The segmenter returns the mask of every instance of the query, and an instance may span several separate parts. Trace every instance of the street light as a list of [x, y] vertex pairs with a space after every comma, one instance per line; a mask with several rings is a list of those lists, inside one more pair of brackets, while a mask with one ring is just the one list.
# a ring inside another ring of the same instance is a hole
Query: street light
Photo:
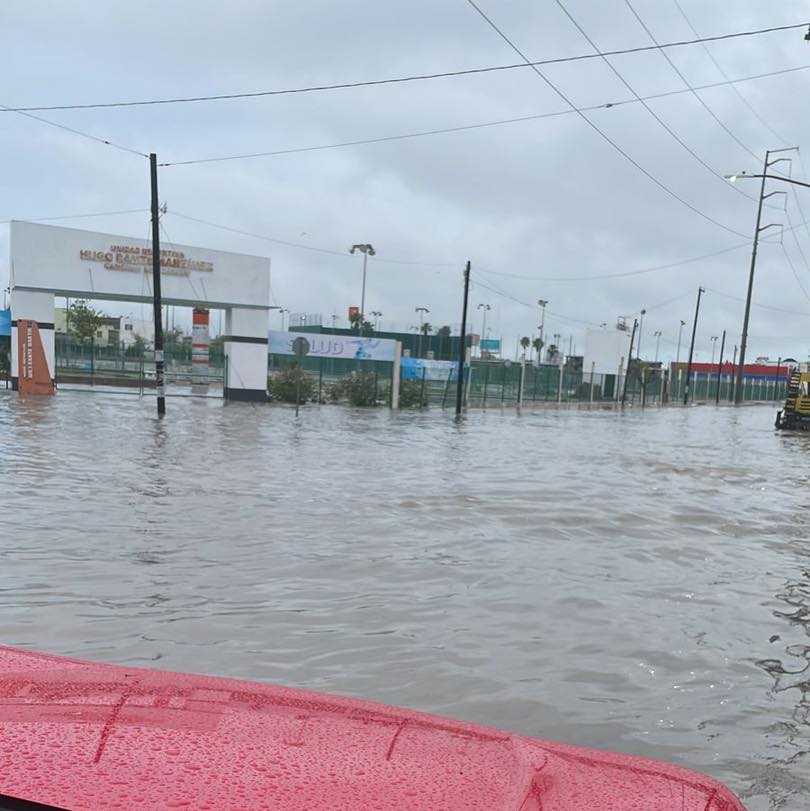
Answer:
[[761, 227], [761, 217], [764, 200], [769, 197], [781, 192], [775, 192], [765, 193], [765, 185], [766, 179], [776, 180], [803, 187], [810, 188], [810, 183], [795, 180], [788, 177], [771, 174], [768, 171], [771, 167], [782, 161], [790, 162], [790, 159], [781, 157], [770, 161], [771, 154], [793, 151], [798, 151], [798, 147], [792, 147], [766, 151], [763, 172], [758, 174], [748, 174], [744, 172], [725, 176], [732, 183], [740, 179], [753, 178], [761, 178], [761, 182], [752, 252], [739, 355], [734, 390], [734, 402], [738, 404], [742, 401], [743, 392], [742, 387], [751, 303], [758, 246], [759, 233], [777, 224], [770, 224]]
[[712, 350], [711, 365], [713, 368], [714, 362], [716, 346], [716, 343], [720, 336], [710, 336], [710, 340], [712, 343]]
[[548, 300], [538, 299], [538, 305], [541, 309], [541, 322], [539, 326], [540, 331], [541, 353], [544, 346], [544, 329], [545, 309], [547, 304], [549, 303]]
[[487, 312], [491, 310], [491, 306], [488, 304], [479, 304], [476, 309], [483, 310], [482, 326], [481, 335], [479, 342], [479, 359], [483, 357], [483, 347], [482, 342], [485, 338], [486, 334], [486, 322]]
[[641, 360], [641, 343], [643, 324], [644, 315], [646, 314], [646, 309], [641, 308], [640, 312], [639, 327], [638, 333], [637, 354], [639, 361]]
[[375, 331], [379, 331], [379, 320], [384, 314], [380, 311], [372, 311], [371, 314], [375, 319]]
[[420, 321], [418, 345], [417, 355], [421, 358], [422, 356], [422, 337], [424, 333], [424, 315], [430, 312], [429, 308], [420, 306], [415, 308], [415, 312], [419, 314]]
[[373, 256], [377, 253], [371, 244], [353, 244], [349, 250], [352, 255], [357, 251], [363, 252], [363, 269], [360, 314], [359, 329], [359, 333], [362, 337], [363, 329], [364, 315], [365, 313], [364, 308], [366, 281], [367, 259], [369, 255]]
[[681, 345], [682, 332], [683, 328], [686, 324], [686, 321], [680, 319], [679, 324], [678, 341], [676, 355], [676, 364], [680, 363], [679, 362], [679, 358]]
[[660, 340], [662, 336], [662, 331], [654, 331], [654, 335], [656, 339], [655, 364], [658, 362], [659, 354]]

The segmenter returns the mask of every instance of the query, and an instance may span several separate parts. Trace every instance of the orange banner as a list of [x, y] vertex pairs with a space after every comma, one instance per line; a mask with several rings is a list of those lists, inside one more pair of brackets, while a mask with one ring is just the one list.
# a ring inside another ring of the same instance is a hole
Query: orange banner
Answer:
[[54, 395], [54, 387], [42, 342], [37, 322], [33, 320], [21, 319], [17, 321], [18, 339], [18, 389], [20, 394]]

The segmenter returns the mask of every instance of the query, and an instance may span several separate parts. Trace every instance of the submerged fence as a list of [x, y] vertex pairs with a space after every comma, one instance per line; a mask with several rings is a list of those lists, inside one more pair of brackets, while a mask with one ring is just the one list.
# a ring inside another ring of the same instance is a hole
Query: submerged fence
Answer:
[[[55, 344], [55, 374], [57, 385], [74, 382], [85, 384], [131, 386], [142, 388], [154, 385], [155, 375], [154, 351], [138, 344], [127, 346], [123, 344], [102, 345], [91, 341], [77, 341], [71, 336], [57, 333]], [[190, 343], [168, 343], [164, 350], [167, 384], [190, 384], [193, 379]], [[224, 358], [220, 347], [213, 345], [209, 357], [208, 383], [216, 386], [222, 384], [224, 373]]]
[[[649, 405], [683, 402], [686, 375], [680, 369], [671, 380], [666, 369], [652, 368], [632, 369], [630, 375], [598, 374], [577, 367], [490, 360], [474, 360], [465, 371], [463, 394], [466, 406], [476, 408], [516, 407], [558, 403], [589, 403], [605, 406], [621, 403]], [[268, 388], [273, 399], [285, 399], [275, 383], [284, 372], [300, 366], [304, 374], [306, 401], [327, 403], [346, 400], [366, 405], [390, 405], [393, 392], [393, 363], [362, 359], [305, 357], [299, 360], [291, 355], [268, 355]], [[72, 336], [56, 334], [56, 384], [76, 383], [105, 384], [144, 388], [154, 385], [154, 353], [140, 345], [105, 345], [76, 341]], [[443, 369], [408, 373], [403, 369], [399, 385], [402, 407], [455, 406], [457, 365], [448, 362]], [[175, 385], [190, 385], [193, 380], [190, 343], [169, 343], [165, 350], [167, 381]], [[743, 380], [743, 401], [780, 402], [786, 398], [787, 379], [752, 377]], [[690, 381], [690, 402], [714, 402], [718, 393], [717, 374], [694, 373]], [[208, 377], [210, 386], [221, 387], [227, 362], [220, 342], [210, 346]], [[729, 403], [733, 396], [733, 375], [722, 374], [719, 381], [719, 403]]]

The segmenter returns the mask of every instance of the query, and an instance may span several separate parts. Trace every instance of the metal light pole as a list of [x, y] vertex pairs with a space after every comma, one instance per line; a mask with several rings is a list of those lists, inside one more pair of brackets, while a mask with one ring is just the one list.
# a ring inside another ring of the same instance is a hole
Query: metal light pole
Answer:
[[683, 320], [679, 320], [679, 326], [678, 339], [676, 355], [676, 366], [679, 362], [679, 358], [681, 345], [682, 332], [683, 328], [687, 323]]
[[372, 311], [371, 314], [375, 319], [374, 326], [375, 332], [379, 330], [379, 320], [383, 315], [382, 311]]
[[285, 332], [285, 315], [290, 313], [289, 309], [285, 308], [281, 308], [279, 311], [281, 316], [281, 330]]
[[689, 355], [684, 392], [683, 404], [687, 406], [690, 390], [690, 379], [694, 350], [694, 346], [700, 306], [701, 296], [706, 290], [701, 286], [698, 290], [696, 306]]
[[659, 356], [660, 340], [662, 336], [662, 331], [654, 331], [654, 335], [656, 338], [656, 342], [655, 361], [657, 364]]
[[646, 313], [646, 309], [642, 308], [640, 311], [640, 315], [638, 329], [637, 359], [641, 360], [641, 345], [643, 325], [643, 318]]
[[415, 310], [419, 315], [420, 321], [417, 356], [421, 358], [422, 356], [422, 337], [424, 333], [424, 315], [430, 312], [429, 308], [425, 307], [416, 307]]
[[712, 353], [710, 365], [713, 366], [714, 362], [716, 347], [716, 343], [720, 336], [710, 336], [710, 340], [712, 343]]
[[353, 244], [349, 250], [352, 255], [357, 251], [363, 252], [363, 268], [360, 312], [359, 333], [362, 337], [365, 311], [364, 309], [367, 265], [367, 259], [369, 255], [373, 256], [377, 253], [371, 244], [366, 243], [364, 244]]
[[[539, 326], [540, 332], [540, 339], [541, 343], [540, 352], [542, 353], [545, 344], [544, 339], [544, 324], [546, 305], [549, 303], [548, 300], [538, 299], [538, 304], [541, 309], [541, 322]], [[538, 358], [538, 363], [541, 362], [541, 358]]]
[[488, 304], [479, 304], [476, 309], [483, 310], [482, 325], [481, 335], [479, 341], [479, 359], [483, 357], [483, 347], [481, 342], [486, 338], [486, 321], [487, 313], [492, 307]]
[[719, 404], [722, 370], [723, 357], [726, 337], [726, 330], [723, 330], [721, 342], [720, 355], [718, 363], [718, 375], [716, 393], [715, 401], [716, 405]]
[[743, 394], [742, 386], [747, 345], [749, 320], [759, 236], [762, 231], [778, 225], [774, 223], [762, 226], [761, 219], [764, 200], [769, 197], [783, 192], [775, 192], [765, 193], [765, 187], [766, 179], [773, 179], [810, 188], [810, 184], [777, 175], [772, 175], [768, 173], [769, 168], [782, 161], [790, 161], [786, 158], [769, 159], [771, 155], [789, 151], [797, 151], [797, 147], [766, 151], [763, 170], [762, 174], [750, 175], [744, 173], [726, 176], [732, 182], [744, 178], [760, 178], [761, 182], [749, 275], [738, 363], [735, 383], [734, 402], [738, 404], [742, 401]]

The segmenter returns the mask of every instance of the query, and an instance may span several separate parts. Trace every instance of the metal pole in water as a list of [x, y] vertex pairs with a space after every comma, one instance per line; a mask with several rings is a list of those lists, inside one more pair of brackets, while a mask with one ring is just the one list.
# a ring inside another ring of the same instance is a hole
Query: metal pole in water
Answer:
[[697, 324], [698, 320], [701, 296], [705, 290], [701, 285], [698, 290], [695, 314], [694, 320], [688, 361], [687, 366], [685, 386], [684, 391], [683, 404], [687, 406], [690, 392], [690, 378], [692, 366]]
[[720, 354], [718, 364], [718, 375], [716, 391], [716, 405], [719, 404], [721, 383], [723, 355], [726, 335], [726, 330], [723, 330], [721, 341]]
[[633, 345], [635, 340], [636, 333], [638, 326], [638, 319], [634, 319], [633, 329], [631, 335], [631, 341], [628, 354], [627, 365], [627, 369], [625, 375], [621, 398], [621, 404], [624, 406], [626, 399], [628, 379], [629, 379], [631, 370]]
[[157, 400], [157, 416], [162, 418], [165, 414], [164, 348], [163, 335], [161, 288], [158, 181], [156, 153], [150, 153], [151, 207], [152, 242], [153, 311], [154, 317], [154, 346]]
[[462, 319], [460, 335], [457, 383], [456, 412], [456, 417], [460, 417], [462, 410], [462, 404], [464, 384], [464, 368], [466, 349], [466, 331], [470, 276], [471, 264], [468, 259], [464, 273], [464, 289]]

